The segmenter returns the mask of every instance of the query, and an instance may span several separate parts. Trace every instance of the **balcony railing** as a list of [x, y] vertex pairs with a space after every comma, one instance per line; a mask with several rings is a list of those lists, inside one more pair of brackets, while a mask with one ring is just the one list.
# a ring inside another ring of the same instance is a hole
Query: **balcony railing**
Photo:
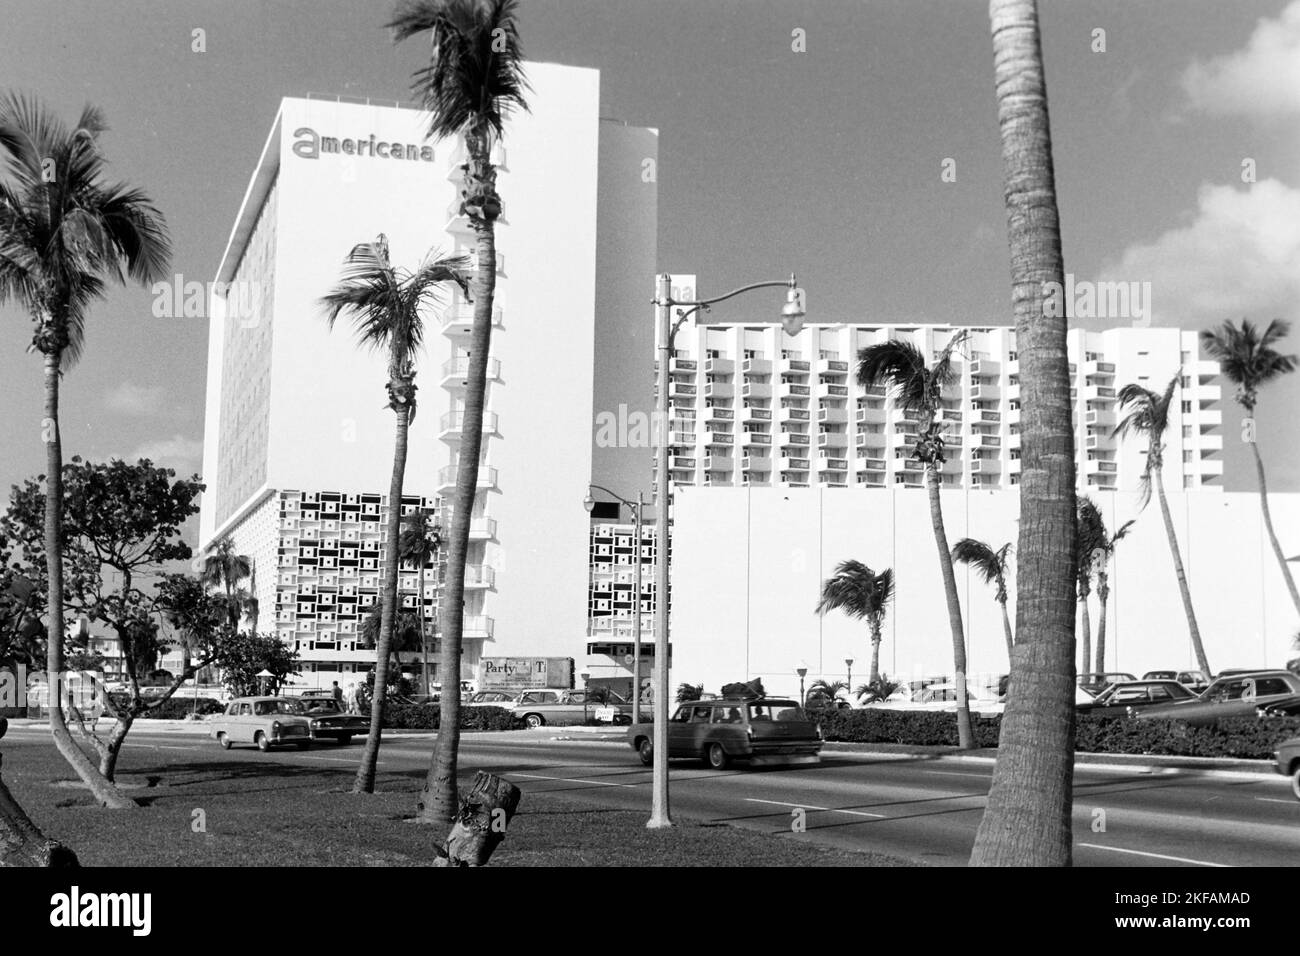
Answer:
[[762, 408], [746, 405], [743, 409], [742, 417], [744, 421], [770, 421], [772, 416], [772, 410], [769, 408]]
[[462, 617], [462, 637], [469, 639], [492, 639], [494, 632], [494, 618], [484, 615], [472, 615]]
[[[468, 376], [470, 361], [467, 357], [448, 360], [441, 366], [442, 383], [445, 385], [451, 382], [463, 385], [463, 380]], [[487, 365], [487, 379], [492, 382], [500, 379], [500, 362], [496, 359], [489, 359]]]
[[[465, 412], [447, 412], [440, 419], [440, 433], [444, 434], [459, 433], [463, 431], [465, 418]], [[483, 413], [482, 428], [483, 433], [496, 433], [498, 425], [498, 415], [493, 412], [487, 411]]]
[[[498, 475], [496, 468], [480, 465], [478, 472], [477, 488], [496, 488]], [[440, 490], [447, 490], [455, 487], [457, 482], [458, 467], [453, 465], [440, 469], [438, 473], [438, 481]]]
[[464, 587], [491, 588], [495, 587], [495, 572], [492, 567], [484, 565], [467, 565], [465, 568]]

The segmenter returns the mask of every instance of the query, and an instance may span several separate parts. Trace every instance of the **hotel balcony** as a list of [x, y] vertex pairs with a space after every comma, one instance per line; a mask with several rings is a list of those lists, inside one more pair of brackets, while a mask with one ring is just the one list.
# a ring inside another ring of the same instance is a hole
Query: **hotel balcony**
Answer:
[[799, 408], [791, 406], [782, 406], [779, 410], [780, 418], [795, 421], [810, 421], [811, 415], [810, 410], [806, 408]]
[[1222, 424], [1222, 411], [1215, 409], [1203, 409], [1198, 409], [1197, 420], [1201, 426], [1217, 426]]
[[698, 366], [697, 360], [684, 358], [672, 357], [669, 365], [670, 373], [685, 373], [692, 374], [696, 373]]
[[1119, 467], [1115, 461], [1100, 459], [1086, 461], [1084, 470], [1087, 475], [1116, 475]]
[[766, 422], [771, 420], [772, 416], [772, 410], [768, 408], [753, 406], [747, 404], [743, 406], [741, 418], [743, 422], [747, 423], [754, 422]]
[[770, 384], [750, 381], [744, 381], [741, 387], [741, 397], [747, 399], [770, 399], [772, 392], [772, 388]]
[[1224, 472], [1224, 463], [1222, 459], [1203, 458], [1186, 465], [1184, 469], [1184, 474], [1196, 474], [1204, 476], [1221, 476]]
[[817, 446], [820, 448], [846, 448], [848, 445], [848, 436], [846, 432], [820, 432], [817, 436]]
[[[961, 425], [964, 419], [964, 412], [959, 409], [941, 409], [938, 415], [938, 420], [944, 423], [951, 424]], [[972, 417], [972, 421], [979, 421], [978, 412], [973, 412]]]
[[[467, 303], [454, 301], [444, 312], [440, 318], [440, 330], [443, 335], [468, 335], [472, 330], [474, 315], [474, 305]], [[502, 326], [503, 312], [501, 307], [494, 305], [492, 315], [492, 327], [498, 327]]]
[[819, 375], [830, 376], [837, 378], [843, 378], [847, 376], [849, 372], [849, 362], [835, 359], [818, 359], [815, 365], [815, 370]]
[[861, 487], [880, 489], [886, 487], [885, 477], [881, 474], [863, 474], [861, 473], [856, 476], [856, 484]]
[[1116, 412], [1111, 408], [1090, 408], [1085, 411], [1085, 422], [1086, 426], [1114, 427], [1116, 423]]
[[492, 640], [494, 631], [494, 618], [484, 615], [467, 615], [462, 618], [462, 639], [475, 639]]
[[981, 377], [996, 377], [1000, 375], [1000, 363], [992, 358], [980, 358], [972, 360], [968, 365], [967, 370], [969, 375]]
[[1221, 365], [1218, 361], [1208, 360], [1196, 360], [1186, 371], [1190, 374], [1194, 374], [1200, 379], [1216, 377], [1221, 374]]
[[753, 455], [742, 457], [742, 470], [747, 472], [750, 471], [761, 471], [766, 472], [772, 470], [772, 459], [766, 456]]
[[787, 382], [781, 382], [777, 387], [777, 393], [779, 397], [783, 399], [798, 398], [806, 399], [810, 397], [811, 393], [811, 389], [809, 385], [798, 384]]
[[1110, 386], [1105, 386], [1089, 384], [1084, 386], [1083, 393], [1084, 400], [1089, 403], [1096, 402], [1105, 402], [1112, 403], [1115, 401], [1117, 393], [1116, 389]]
[[969, 444], [974, 448], [991, 448], [996, 449], [1001, 447], [1001, 437], [997, 435], [981, 434], [972, 434], [969, 438]]
[[971, 474], [999, 474], [1001, 471], [1001, 462], [996, 458], [981, 458], [970, 460], [970, 470]]
[[817, 471], [822, 472], [828, 471], [833, 472], [843, 472], [848, 470], [848, 461], [846, 458], [826, 457], [818, 457], [815, 461], [815, 466]]
[[1021, 399], [1021, 394], [1020, 385], [1018, 382], [1013, 384], [1008, 384], [1006, 391], [1006, 397], [1009, 402], [1019, 403]]
[[849, 392], [848, 387], [844, 385], [824, 383], [820, 383], [820, 387], [824, 392], [824, 398], [834, 400], [847, 400]]
[[465, 589], [491, 589], [495, 587], [495, 572], [492, 567], [484, 565], [466, 565], [465, 569], [464, 584]]
[[924, 463], [917, 459], [913, 458], [899, 459], [896, 463], [902, 471], [906, 472], [917, 473], [924, 472], [925, 468]]
[[881, 424], [886, 421], [887, 413], [883, 406], [875, 407], [860, 405], [856, 409], [854, 415], [854, 421], [861, 423], [872, 423]]
[[679, 456], [672, 456], [670, 459], [670, 468], [673, 470], [684, 470], [693, 471], [697, 465], [697, 460], [695, 457]]
[[1021, 446], [1021, 436], [1019, 432], [1015, 432], [1008, 435], [1007, 446], [1012, 449], [1019, 449]]
[[783, 456], [778, 459], [778, 468], [782, 471], [794, 471], [805, 472], [809, 470], [810, 466], [810, 459], [801, 457], [787, 457]]
[[798, 375], [807, 375], [810, 370], [810, 361], [794, 358], [786, 358], [784, 357], [780, 360], [779, 367], [782, 372], [791, 373]]
[[895, 430], [886, 434], [886, 440], [888, 447], [897, 448], [911, 447], [917, 441], [917, 433], [914, 431], [899, 431]]
[[685, 431], [681, 430], [671, 430], [669, 440], [671, 445], [682, 445], [693, 446], [696, 442], [696, 435], [694, 430]]
[[1008, 461], [1007, 473], [1010, 475], [1019, 475], [1021, 472], [1021, 460], [1018, 458], [1013, 458]]
[[809, 434], [801, 432], [789, 431], [783, 429], [780, 434], [780, 443], [782, 447], [791, 446], [810, 446], [811, 442], [811, 438]]
[[885, 459], [876, 457], [858, 457], [855, 461], [856, 470], [861, 471], [865, 471], [882, 472], [886, 470], [886, 463]]
[[[456, 486], [458, 470], [457, 466], [447, 466], [438, 471], [438, 491], [444, 493], [454, 490]], [[476, 487], [480, 489], [496, 488], [498, 476], [497, 469], [489, 466], [479, 465]]]
[[721, 422], [730, 423], [734, 421], [735, 413], [733, 409], [724, 407], [712, 406], [707, 406], [704, 411], [702, 417], [706, 423], [713, 422]]
[[765, 359], [744, 359], [742, 362], [742, 372], [744, 376], [767, 376], [771, 374], [772, 370], [772, 361]]
[[886, 397], [887, 390], [886, 386], [868, 386], [863, 388], [863, 397], [871, 399], [882, 399]]
[[[449, 360], [442, 365], [440, 385], [445, 388], [461, 388], [466, 387], [470, 361], [467, 357]], [[500, 381], [500, 360], [489, 358], [487, 365], [487, 381]]]
[[[439, 429], [439, 438], [445, 441], [459, 441], [463, 431], [465, 416], [464, 412], [447, 412], [440, 418]], [[496, 434], [498, 426], [498, 415], [494, 412], [484, 411], [481, 430], [485, 434]]]
[[994, 382], [983, 382], [971, 385], [969, 396], [971, 400], [978, 401], [999, 400], [1002, 394], [1000, 386]]
[[703, 467], [706, 472], [732, 471], [735, 465], [734, 459], [729, 456], [717, 455], [719, 456], [706, 456], [703, 460]]
[[1103, 446], [1105, 440], [1101, 435], [1088, 433], [1084, 439], [1084, 447], [1088, 450], [1093, 450]]
[[732, 359], [722, 358], [711, 358], [705, 360], [704, 371], [708, 374], [724, 375], [729, 376], [734, 374], [736, 362]]
[[999, 425], [1002, 420], [1002, 414], [998, 411], [982, 409], [980, 410], [972, 410], [970, 420], [973, 425]]
[[734, 397], [735, 392], [735, 388], [733, 384], [729, 382], [705, 382], [703, 389], [703, 395], [707, 398], [719, 398], [730, 399]]
[[770, 446], [772, 440], [772, 436], [770, 432], [757, 432], [745, 431], [741, 433], [741, 444], [746, 447], [757, 446]]
[[733, 445], [736, 438], [731, 432], [711, 431], [705, 431], [705, 444], [708, 446], [724, 446], [729, 447]]
[[1084, 374], [1086, 379], [1099, 378], [1114, 378], [1116, 367], [1113, 362], [1109, 362], [1094, 360], [1089, 360], [1084, 362], [1083, 367]]
[[698, 393], [698, 389], [695, 384], [676, 381], [669, 382], [669, 397], [676, 399], [689, 399], [693, 402]]
[[1223, 436], [1215, 434], [1202, 434], [1193, 437], [1189, 442], [1202, 450], [1222, 450], [1223, 446]]
[[840, 424], [847, 423], [848, 419], [848, 413], [845, 408], [831, 405], [819, 407], [817, 421], [823, 423], [835, 423]]
[[470, 540], [485, 541], [496, 540], [497, 534], [497, 520], [487, 517], [471, 518], [469, 533]]
[[1218, 385], [1199, 385], [1195, 387], [1193, 397], [1200, 403], [1220, 401], [1222, 397], [1222, 388]]

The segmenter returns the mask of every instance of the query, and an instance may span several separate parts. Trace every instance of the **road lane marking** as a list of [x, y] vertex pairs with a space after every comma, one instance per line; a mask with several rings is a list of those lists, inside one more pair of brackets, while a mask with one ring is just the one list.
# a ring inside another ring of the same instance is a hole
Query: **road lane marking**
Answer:
[[807, 804], [792, 803], [754, 798], [743, 798], [748, 802], [752, 802], [822, 812], [829, 812], [883, 819], [887, 819], [886, 815], [860, 811], [812, 806]]
[[521, 773], [505, 773], [504, 776], [553, 781], [562, 782], [570, 782], [588, 785], [625, 788], [635, 788], [635, 785], [569, 778], [565, 778]]
[[1231, 868], [1231, 865], [1179, 857], [1130, 849], [1086, 843], [1079, 843], [1078, 846], [1083, 847], [1142, 856], [1176, 862], [1218, 868]]
[[980, 777], [985, 779], [989, 779], [989, 774], [971, 771], [946, 771], [926, 770], [925, 772], [931, 775], [946, 775], [969, 776]]
[[1262, 797], [1256, 797], [1255, 799], [1259, 801], [1268, 802], [1284, 803], [1285, 804], [1292, 805], [1296, 804], [1296, 801], [1286, 799]]

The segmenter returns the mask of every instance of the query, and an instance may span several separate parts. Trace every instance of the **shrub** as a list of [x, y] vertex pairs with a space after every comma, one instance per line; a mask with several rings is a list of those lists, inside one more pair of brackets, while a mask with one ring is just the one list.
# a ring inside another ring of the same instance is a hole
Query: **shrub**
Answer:
[[[1194, 727], [1182, 721], [1079, 716], [1076, 728], [1076, 748], [1079, 752], [1271, 759], [1279, 742], [1300, 734], [1300, 718], [1230, 718], [1208, 727]], [[873, 709], [846, 711], [831, 711], [817, 717], [827, 741], [900, 744], [918, 746], [957, 746], [956, 713]], [[978, 747], [997, 747], [1001, 718], [972, 716], [973, 728]]]
[[[385, 702], [383, 725], [386, 729], [437, 730], [440, 723], [440, 707], [416, 705], [393, 701]], [[522, 729], [525, 725], [522, 719], [515, 716], [511, 710], [499, 707], [462, 707], [460, 711], [460, 730], [465, 731], [501, 731]], [[363, 709], [363, 716], [369, 717], [369, 707]]]
[[[173, 696], [160, 706], [142, 715], [139, 719], [183, 719], [196, 712], [201, 716], [205, 716], [222, 712], [224, 708], [223, 704], [213, 698], [198, 698], [197, 703], [193, 697], [185, 697]], [[121, 702], [122, 707], [127, 704], [124, 697]]]

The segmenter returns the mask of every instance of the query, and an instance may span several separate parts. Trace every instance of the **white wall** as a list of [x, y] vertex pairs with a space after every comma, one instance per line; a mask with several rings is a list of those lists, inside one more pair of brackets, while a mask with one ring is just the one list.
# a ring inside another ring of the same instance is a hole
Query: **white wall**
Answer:
[[[871, 650], [865, 626], [835, 611], [821, 619], [814, 614], [821, 582], [847, 557], [896, 572], [898, 593], [884, 628], [880, 666], [893, 676], [952, 673], [951, 639], [925, 491], [794, 488], [676, 488], [672, 580], [673, 681], [703, 682], [710, 691], [727, 682], [761, 676], [769, 691], [797, 693], [796, 666], [808, 666], [808, 679], [845, 677], [845, 657], [852, 657], [854, 686], [867, 678]], [[1290, 642], [1300, 626], [1265, 535], [1255, 494], [1170, 493], [1169, 498], [1190, 579], [1200, 628], [1211, 667], [1280, 666], [1295, 655]], [[1150, 669], [1195, 666], [1158, 505], [1153, 501], [1118, 547], [1112, 568], [1107, 667], [1140, 673]], [[997, 545], [1015, 539], [1020, 498], [1015, 491], [944, 491], [944, 516], [950, 545], [966, 535]], [[959, 564], [955, 571], [966, 631], [969, 672], [1002, 673], [1008, 667], [999, 609], [990, 588]], [[1284, 548], [1300, 552], [1300, 495], [1272, 495], [1269, 500]], [[1136, 494], [1094, 494], [1112, 529], [1137, 514]], [[1098, 606], [1094, 594], [1090, 608], [1095, 646]], [[1013, 584], [1009, 612], [1015, 616]]]

